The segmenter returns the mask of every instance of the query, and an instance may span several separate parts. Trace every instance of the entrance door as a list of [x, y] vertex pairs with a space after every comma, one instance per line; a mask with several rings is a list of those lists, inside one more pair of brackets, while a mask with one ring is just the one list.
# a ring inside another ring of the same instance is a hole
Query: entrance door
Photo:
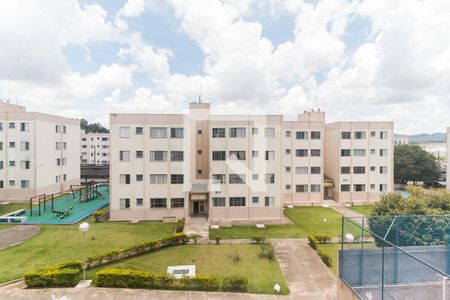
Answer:
[[205, 211], [205, 202], [204, 200], [201, 200], [197, 201], [193, 201], [193, 213], [195, 214], [204, 213]]

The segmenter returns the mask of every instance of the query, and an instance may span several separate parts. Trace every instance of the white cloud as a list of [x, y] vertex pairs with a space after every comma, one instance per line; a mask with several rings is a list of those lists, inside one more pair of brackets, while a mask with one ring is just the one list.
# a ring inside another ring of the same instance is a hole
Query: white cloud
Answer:
[[145, 11], [145, 1], [143, 0], [128, 0], [120, 10], [119, 9], [118, 15], [128, 17], [135, 17], [140, 15], [141, 14]]

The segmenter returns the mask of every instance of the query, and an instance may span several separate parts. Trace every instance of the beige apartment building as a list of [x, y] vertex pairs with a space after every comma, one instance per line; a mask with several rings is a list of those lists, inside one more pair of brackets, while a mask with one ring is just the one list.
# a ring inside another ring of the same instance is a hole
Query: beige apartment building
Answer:
[[[112, 220], [160, 220], [166, 218], [180, 218], [199, 214], [207, 215], [211, 223], [231, 222], [236, 223], [265, 222], [281, 222], [283, 218], [283, 205], [321, 205], [325, 198], [333, 198], [339, 201], [369, 202], [375, 194], [357, 193], [348, 196], [346, 191], [335, 190], [340, 178], [333, 172], [327, 175], [326, 160], [327, 136], [324, 113], [319, 111], [304, 112], [294, 121], [284, 121], [282, 115], [226, 114], [213, 114], [208, 103], [190, 103], [189, 111], [183, 114], [110, 114], [110, 177], [111, 207], [110, 216]], [[388, 149], [390, 159], [393, 152], [392, 123], [389, 123], [389, 139], [381, 139], [379, 148]], [[389, 182], [380, 180], [385, 186], [383, 190], [392, 191], [392, 177]], [[386, 166], [391, 177], [393, 166], [392, 162]], [[340, 153], [337, 144], [329, 149]], [[376, 125], [367, 122], [375, 131]], [[379, 130], [386, 131], [382, 125]]]
[[80, 146], [79, 142], [80, 136], [79, 120], [66, 118], [35, 112], [27, 112], [24, 107], [0, 101], [0, 199], [4, 201], [26, 201], [32, 196], [43, 194], [59, 193], [69, 188], [70, 184], [78, 184], [80, 180]]
[[[450, 190], [450, 168], [449, 155], [447, 155], [446, 172], [446, 186], [447, 190]], [[447, 136], [447, 153], [450, 154], [450, 127], [447, 127], [447, 132], [446, 130]]]
[[325, 125], [325, 175], [332, 178], [335, 186], [332, 191], [332, 198], [337, 202], [365, 203], [377, 201], [382, 193], [393, 191], [394, 176], [393, 171], [394, 160], [393, 135], [393, 122], [338, 122]]
[[88, 133], [82, 129], [80, 133], [81, 141], [81, 154], [80, 152], [81, 164], [84, 165], [88, 164], [91, 165], [109, 165], [109, 160], [110, 150], [109, 133]]

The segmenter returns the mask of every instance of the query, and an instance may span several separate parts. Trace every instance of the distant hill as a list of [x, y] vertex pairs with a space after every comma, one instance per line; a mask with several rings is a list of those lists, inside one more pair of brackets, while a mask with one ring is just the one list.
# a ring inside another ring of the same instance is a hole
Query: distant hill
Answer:
[[[406, 136], [408, 136], [410, 142], [445, 142], [447, 137], [446, 138], [446, 133], [442, 133], [440, 131], [439, 133], [427, 134], [423, 133], [425, 134], [406, 135]], [[405, 136], [405, 135], [401, 135], [404, 136]]]

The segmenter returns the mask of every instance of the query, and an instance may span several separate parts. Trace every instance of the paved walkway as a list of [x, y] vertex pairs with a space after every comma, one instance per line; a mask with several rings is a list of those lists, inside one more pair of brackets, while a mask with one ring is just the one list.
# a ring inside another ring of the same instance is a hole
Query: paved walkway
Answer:
[[188, 221], [186, 225], [185, 233], [188, 235], [193, 234], [197, 234], [201, 235], [201, 238], [199, 239], [200, 243], [207, 243], [209, 240], [209, 224], [206, 216], [191, 216]]
[[82, 289], [71, 288], [57, 289], [24, 289], [24, 282], [20, 282], [0, 287], [0, 299], [5, 300], [35, 299], [40, 300], [56, 299], [63, 300], [94, 299], [115, 299], [119, 300], [136, 299], [199, 299], [223, 300], [230, 299], [248, 300], [259, 299], [286, 300], [302, 299], [327, 300], [337, 299], [337, 280], [316, 254], [309, 246], [306, 239], [275, 239], [270, 241], [274, 246], [277, 258], [290, 290], [290, 295], [286, 296], [230, 293], [208, 292], [170, 291], [125, 289], [88, 288]]
[[0, 231], [0, 250], [14, 245], [22, 242], [30, 238], [39, 233], [40, 230], [38, 226], [34, 225], [18, 225], [1, 230]]

